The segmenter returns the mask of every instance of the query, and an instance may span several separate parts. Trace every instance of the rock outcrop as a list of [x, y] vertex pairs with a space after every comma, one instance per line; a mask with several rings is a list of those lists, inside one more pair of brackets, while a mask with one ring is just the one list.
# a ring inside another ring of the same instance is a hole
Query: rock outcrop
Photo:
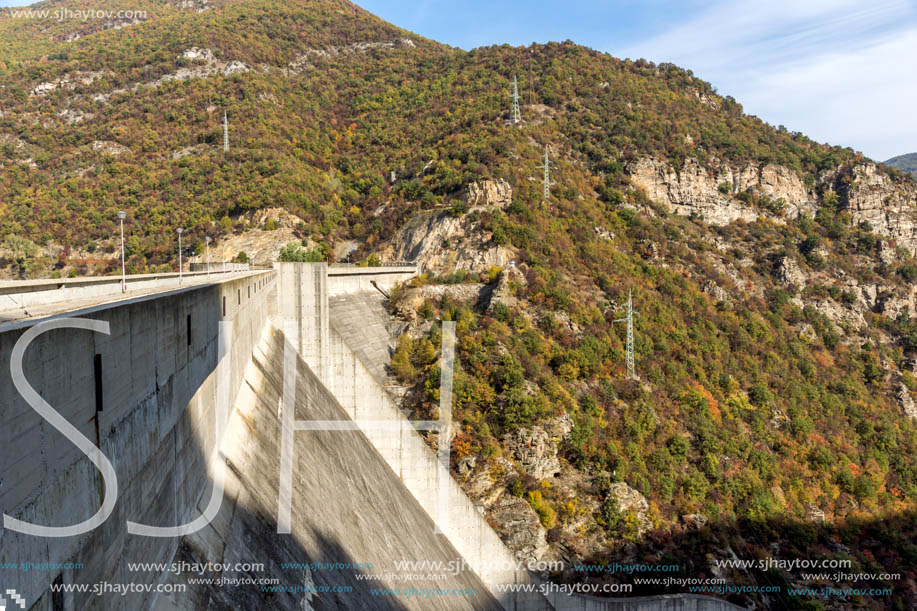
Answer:
[[911, 183], [900, 182], [893, 179], [887, 174], [880, 171], [874, 163], [860, 163], [843, 172], [839, 170], [825, 176], [824, 182], [832, 184], [840, 197], [842, 205], [850, 212], [853, 224], [868, 222], [877, 234], [893, 238], [898, 246], [902, 246], [917, 254], [917, 188]]
[[[807, 186], [795, 171], [772, 163], [762, 166], [750, 163], [739, 166], [713, 159], [708, 168], [689, 157], [679, 169], [667, 162], [650, 156], [630, 161], [625, 168], [633, 184], [645, 190], [650, 199], [666, 205], [671, 212], [681, 215], [698, 217], [712, 225], [725, 225], [737, 220], [752, 221], [762, 216], [778, 220], [783, 216], [794, 218], [802, 213], [813, 215], [819, 206], [817, 193], [832, 189], [840, 196], [840, 205], [850, 213], [853, 225], [866, 221], [877, 234], [894, 239], [896, 244], [917, 253], [917, 188], [911, 183], [896, 179], [883, 172], [872, 162], [857, 163], [851, 167], [843, 166], [819, 175], [813, 186]], [[781, 204], [772, 209], [752, 207], [737, 197], [749, 191]]]
[[561, 465], [557, 455], [557, 446], [550, 438], [547, 432], [541, 426], [535, 426], [531, 428], [521, 428], [504, 436], [504, 446], [519, 462], [525, 472], [539, 479], [543, 479], [555, 476], [560, 470]]
[[630, 162], [625, 168], [633, 184], [644, 189], [651, 200], [665, 204], [672, 212], [682, 215], [694, 215], [713, 225], [725, 225], [739, 219], [751, 222], [760, 216], [775, 216], [771, 212], [753, 208], [735, 196], [750, 189], [773, 200], [783, 200], [785, 213], [793, 218], [801, 212], [815, 212], [816, 198], [814, 191], [808, 189], [796, 173], [782, 166], [749, 164], [739, 167], [717, 162], [709, 169], [702, 166], [694, 159], [688, 158], [682, 167], [677, 169], [667, 162], [650, 156]]
[[517, 559], [526, 562], [533, 562], [542, 559], [549, 550], [547, 542], [547, 533], [540, 521], [538, 515], [527, 501], [505, 492], [494, 505], [491, 511], [491, 516], [496, 525], [496, 529], [501, 538], [508, 547], [513, 550]]
[[637, 517], [638, 534], [642, 534], [652, 528], [652, 523], [648, 515], [649, 509], [649, 504], [646, 499], [640, 492], [623, 482], [616, 482], [611, 484], [609, 493], [617, 502], [618, 510], [622, 513], [633, 512]]
[[87, 86], [97, 80], [113, 73], [104, 71], [88, 71], [84, 72], [76, 71], [78, 72], [69, 73], [62, 75], [58, 80], [45, 82], [39, 84], [32, 89], [31, 95], [39, 97], [47, 94], [57, 89], [73, 90], [80, 86]]
[[900, 383], [897, 390], [897, 400], [905, 415], [912, 419], [917, 420], [917, 406], [908, 388], [904, 383]]
[[476, 303], [485, 285], [478, 283], [466, 283], [463, 284], [427, 285], [419, 287], [413, 287], [404, 289], [392, 305], [399, 316], [413, 321], [417, 319], [419, 310], [427, 299], [439, 303], [445, 295], [461, 303]]
[[527, 284], [524, 276], [518, 268], [514, 267], [510, 267], [502, 272], [490, 296], [488, 307], [488, 311], [492, 313], [494, 307], [497, 303], [501, 303], [509, 308], [513, 308], [519, 304], [519, 298], [515, 297], [517, 288], [524, 288]]
[[794, 259], [788, 256], [783, 256], [775, 262], [774, 269], [774, 277], [780, 282], [786, 286], [795, 286], [798, 290], [805, 286], [807, 276], [800, 268]]
[[485, 273], [491, 266], [507, 267], [514, 258], [512, 251], [493, 242], [492, 235], [467, 215], [455, 217], [447, 211], [420, 213], [408, 221], [397, 234], [389, 246], [380, 253], [383, 261], [415, 261], [422, 272], [445, 273], [460, 270]]
[[504, 208], [508, 206], [512, 203], [512, 189], [508, 182], [502, 179], [499, 179], [495, 181], [487, 180], [471, 183], [466, 189], [464, 196], [465, 201], [473, 208], [481, 207], [490, 208], [488, 207]]

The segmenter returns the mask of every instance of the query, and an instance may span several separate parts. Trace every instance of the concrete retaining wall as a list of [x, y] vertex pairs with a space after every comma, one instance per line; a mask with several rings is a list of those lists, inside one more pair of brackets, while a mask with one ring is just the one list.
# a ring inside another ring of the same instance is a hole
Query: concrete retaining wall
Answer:
[[[45, 538], [19, 533], [7, 528], [0, 530], [0, 563], [83, 563], [83, 569], [47, 570], [0, 570], [0, 583], [22, 595], [30, 609], [139, 609], [149, 606], [150, 595], [96, 597], [93, 593], [52, 595], [49, 583], [151, 583], [162, 577], [158, 572], [128, 572], [127, 562], [169, 562], [175, 552], [179, 538], [153, 538], [127, 534], [126, 520], [157, 526], [178, 526], [198, 516], [195, 506], [202, 494], [210, 494], [208, 464], [215, 441], [216, 376], [219, 322], [231, 321], [231, 350], [228, 359], [230, 401], [234, 398], [253, 349], [275, 305], [276, 274], [270, 271], [211, 284], [117, 302], [66, 314], [110, 323], [110, 335], [75, 329], [53, 330], [36, 337], [24, 355], [23, 370], [33, 388], [110, 459], [117, 475], [118, 495], [114, 511], [105, 523], [89, 533], [65, 538]], [[3, 443], [0, 447], [0, 510], [15, 518], [40, 525], [63, 526], [82, 522], [98, 510], [105, 491], [100, 474], [89, 459], [27, 404], [13, 386], [9, 366], [12, 349], [22, 334], [39, 320], [0, 325], [0, 395], [2, 399]], [[94, 357], [101, 355], [102, 411], [97, 410]]]
[[378, 288], [388, 292], [398, 284], [414, 277], [419, 273], [418, 269], [415, 265], [374, 267], [365, 267], [342, 265], [327, 266], [327, 284], [328, 296], [374, 291]]
[[[190, 591], [163, 597], [159, 606], [170, 611], [227, 610], [253, 611], [310, 610], [492, 611], [499, 606], [473, 573], [466, 569], [430, 577], [417, 570], [416, 579], [406, 583], [388, 583], [384, 575], [400, 572], [395, 564], [405, 560], [449, 566], [459, 555], [446, 538], [433, 532], [433, 522], [360, 431], [297, 431], [284, 439], [282, 421], [346, 421], [347, 417], [335, 399], [278, 332], [269, 326], [253, 357], [235, 407], [227, 435], [226, 452], [229, 465], [226, 500], [219, 517], [179, 552], [181, 557], [216, 563], [263, 562], [270, 572], [227, 570], [222, 575], [225, 579], [276, 577], [283, 586], [315, 586], [316, 594], [293, 590], [266, 594], [257, 587], [222, 587], [190, 582], [196, 575], [175, 576], [174, 581], [187, 583]], [[291, 450], [291, 534], [276, 533], [283, 447]], [[447, 591], [448, 595], [383, 596], [373, 590], [389, 587]], [[295, 371], [295, 384], [286, 378]], [[314, 568], [335, 565], [340, 569]]]

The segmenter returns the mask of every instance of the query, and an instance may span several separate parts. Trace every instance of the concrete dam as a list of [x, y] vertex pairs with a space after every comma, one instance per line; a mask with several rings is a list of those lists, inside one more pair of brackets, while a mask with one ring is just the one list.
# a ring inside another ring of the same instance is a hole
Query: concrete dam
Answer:
[[[618, 599], [571, 596], [543, 588], [539, 577], [518, 566], [514, 556], [445, 469], [385, 388], [384, 371], [389, 357], [385, 321], [378, 313], [384, 292], [417, 274], [413, 266], [371, 268], [310, 263], [280, 263], [270, 270], [233, 270], [224, 274], [186, 274], [181, 285], [173, 275], [129, 278], [129, 292], [122, 294], [118, 278], [0, 284], [0, 353], [0, 402], [3, 414], [0, 551], [0, 607], [54, 611], [96, 609], [279, 609], [302, 610], [351, 609], [720, 611], [739, 607], [714, 598], [686, 594]], [[418, 570], [410, 582], [391, 582], [405, 560], [449, 567], [446, 571]]]

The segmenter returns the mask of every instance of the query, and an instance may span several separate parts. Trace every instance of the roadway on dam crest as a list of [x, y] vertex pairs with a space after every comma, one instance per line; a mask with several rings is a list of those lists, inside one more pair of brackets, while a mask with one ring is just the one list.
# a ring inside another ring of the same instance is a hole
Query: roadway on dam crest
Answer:
[[207, 275], [198, 273], [185, 275], [180, 284], [177, 274], [157, 277], [147, 280], [131, 275], [127, 292], [120, 292], [120, 278], [105, 278], [98, 288], [83, 291], [80, 285], [57, 284], [53, 281], [35, 281], [55, 287], [50, 290], [11, 294], [2, 291], [5, 286], [15, 286], [15, 283], [0, 283], [0, 331], [22, 325], [16, 323], [28, 323], [65, 313], [71, 316], [102, 306], [107, 306], [118, 302], [182, 291], [253, 275], [265, 273], [263, 269], [254, 271]]

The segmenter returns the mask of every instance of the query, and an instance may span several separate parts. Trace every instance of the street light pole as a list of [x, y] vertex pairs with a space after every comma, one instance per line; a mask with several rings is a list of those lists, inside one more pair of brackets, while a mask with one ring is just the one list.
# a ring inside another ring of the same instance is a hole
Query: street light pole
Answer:
[[181, 238], [183, 231], [182, 227], [177, 228], [179, 247], [179, 253], [178, 251], [179, 259], [179, 284], [183, 283], [182, 282], [182, 245]]
[[125, 250], [123, 225], [123, 221], [127, 214], [123, 211], [118, 211], [117, 216], [120, 222], [121, 242], [122, 275], [122, 292], [127, 292], [126, 279]]
[[205, 245], [206, 255], [207, 267], [207, 271], [208, 279], [210, 276], [210, 265], [209, 244], [211, 240], [210, 236], [205, 236]]
[[222, 271], [225, 275], [226, 269], [226, 264], [225, 249], [225, 245], [224, 243], [221, 247], [222, 270]]

